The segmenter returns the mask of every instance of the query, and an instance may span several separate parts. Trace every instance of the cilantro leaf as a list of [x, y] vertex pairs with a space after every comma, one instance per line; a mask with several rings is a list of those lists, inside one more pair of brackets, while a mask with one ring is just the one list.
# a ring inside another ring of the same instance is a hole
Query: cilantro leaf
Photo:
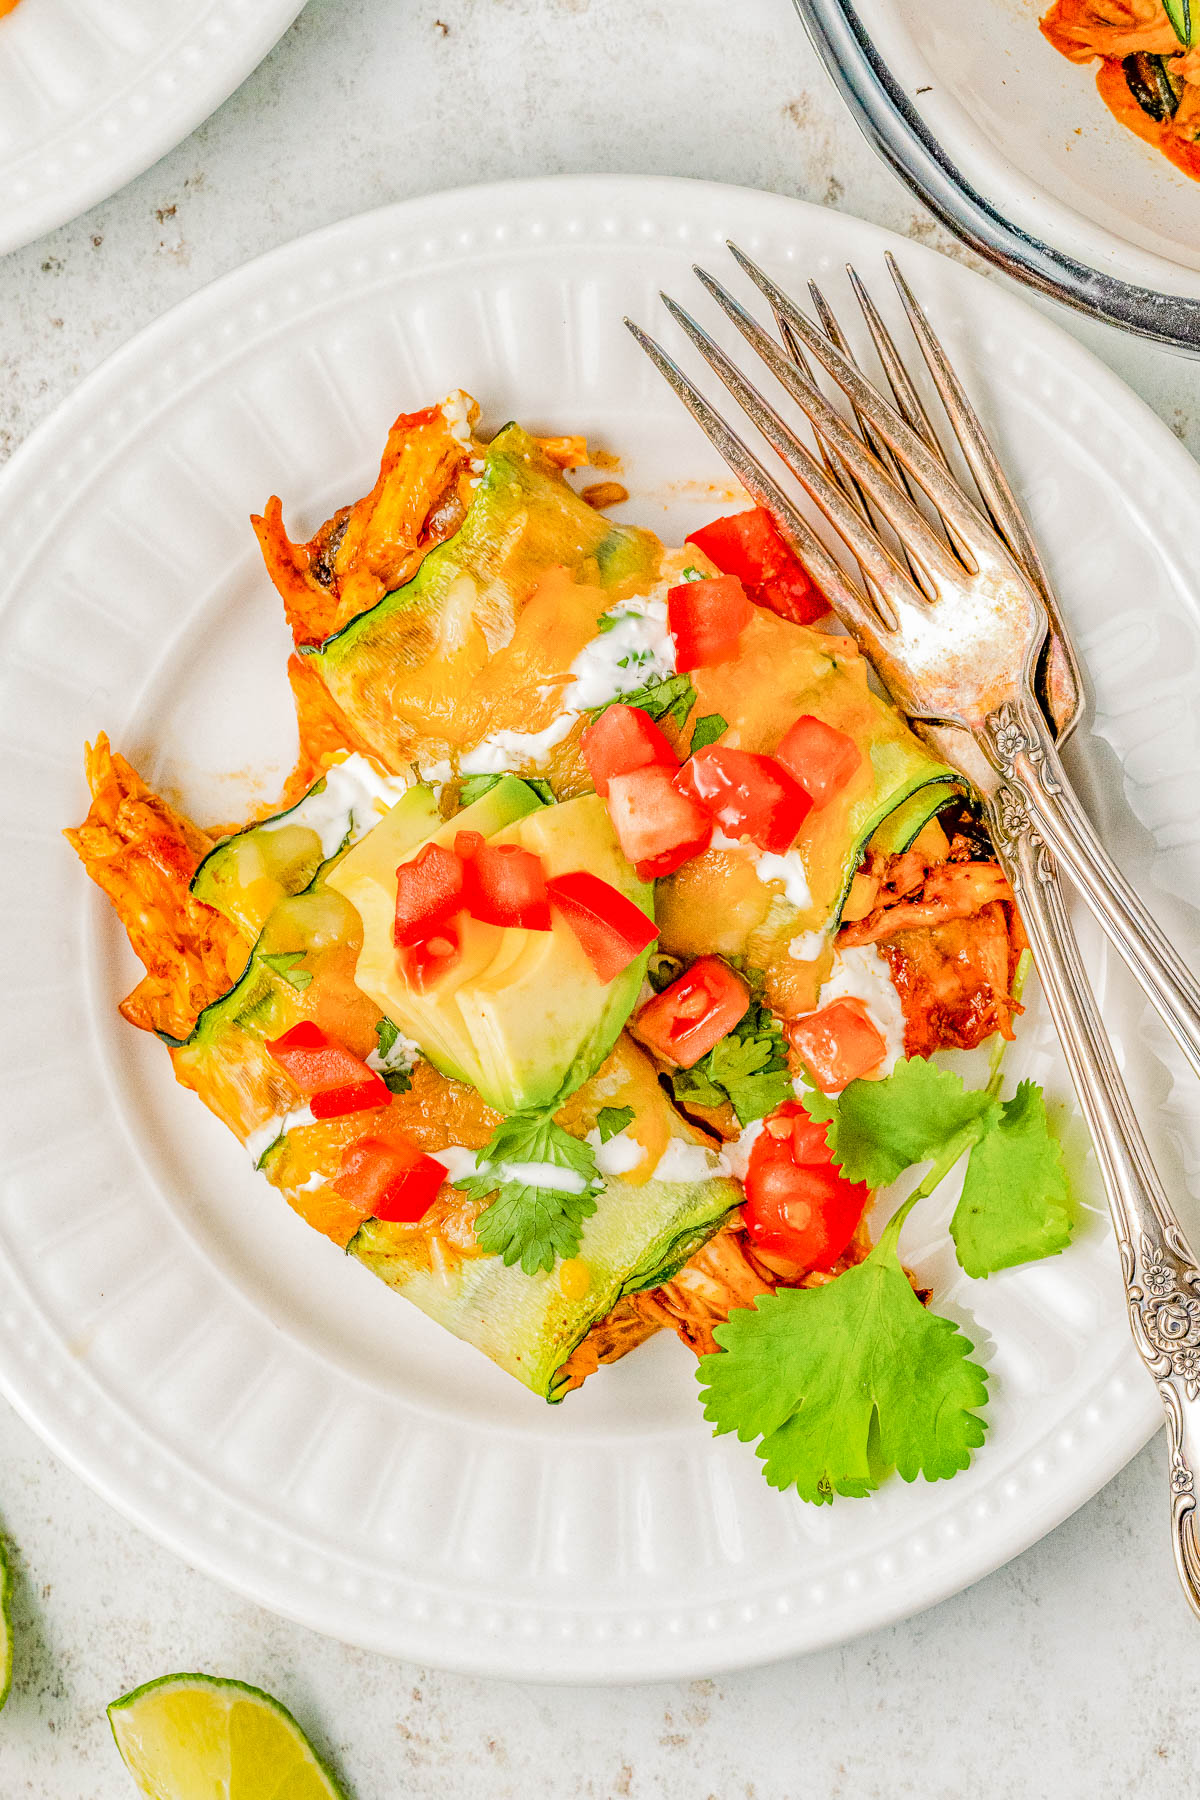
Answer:
[[411, 1089], [411, 1058], [414, 1047], [402, 1039], [398, 1029], [390, 1018], [383, 1016], [376, 1024], [377, 1049], [368, 1058], [368, 1065], [380, 1075], [389, 1091], [395, 1094], [404, 1094]]
[[1049, 1132], [1042, 1090], [1033, 1082], [1022, 1082], [995, 1122], [971, 1151], [963, 1188], [950, 1228], [960, 1265], [970, 1277], [984, 1277], [995, 1271], [1062, 1252], [1071, 1239], [1076, 1215], [1067, 1184], [1061, 1148]]
[[854, 1081], [837, 1096], [827, 1096], [814, 1090], [805, 1094], [804, 1105], [814, 1122], [830, 1124], [826, 1136], [834, 1158], [851, 1181], [865, 1181], [873, 1188], [889, 1185], [908, 1167], [947, 1150], [966, 1132], [959, 1154], [1000, 1114], [1000, 1105], [989, 1092], [967, 1090], [959, 1076], [922, 1059], [901, 1060], [891, 1075], [879, 1081]]
[[304, 962], [306, 951], [262, 954], [260, 961], [285, 980], [296, 990], [302, 992], [310, 985], [313, 979], [313, 973], [299, 966]]
[[668, 718], [681, 730], [696, 701], [695, 691], [688, 674], [678, 674], [656, 679], [630, 691], [619, 694], [603, 706], [594, 709], [596, 716], [603, 712], [608, 704], [619, 704], [639, 708], [657, 722]]
[[623, 1107], [602, 1107], [597, 1115], [596, 1125], [602, 1145], [625, 1130], [634, 1120], [635, 1114], [633, 1106]]
[[728, 721], [717, 712], [700, 718], [694, 727], [689, 754], [695, 755], [698, 750], [717, 741], [728, 728]]
[[682, 572], [682, 580], [689, 583], [709, 579], [702, 572], [693, 565], [687, 565]]
[[[501, 1255], [506, 1266], [519, 1262], [526, 1275], [553, 1268], [556, 1257], [572, 1258], [579, 1250], [583, 1220], [596, 1211], [595, 1195], [602, 1186], [592, 1146], [571, 1136], [547, 1114], [517, 1114], [503, 1121], [478, 1156], [478, 1172], [453, 1184], [478, 1200], [495, 1196], [475, 1220], [475, 1235], [483, 1251]], [[553, 1186], [546, 1178], [556, 1170], [562, 1171], [563, 1186]]]
[[753, 1003], [734, 1029], [692, 1068], [678, 1071], [671, 1078], [676, 1099], [707, 1108], [731, 1102], [742, 1127], [764, 1116], [793, 1095], [785, 1041], [776, 1017], [761, 1003]]
[[759, 1299], [754, 1309], [737, 1309], [713, 1332], [722, 1350], [699, 1361], [705, 1416], [720, 1434], [734, 1430], [743, 1443], [761, 1437], [758, 1449], [768, 1484], [780, 1489], [795, 1486], [804, 1501], [830, 1503], [834, 1494], [863, 1498], [895, 1470], [905, 1481], [947, 1479], [967, 1466], [986, 1429], [978, 1411], [987, 1401], [986, 1374], [969, 1356], [974, 1347], [954, 1322], [928, 1312], [917, 1298], [896, 1256], [899, 1214], [866, 1260], [826, 1285], [811, 1289], [783, 1289]]

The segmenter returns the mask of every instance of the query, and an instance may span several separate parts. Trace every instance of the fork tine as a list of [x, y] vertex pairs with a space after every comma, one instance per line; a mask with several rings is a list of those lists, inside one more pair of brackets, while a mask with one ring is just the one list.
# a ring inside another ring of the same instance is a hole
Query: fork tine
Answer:
[[[855, 408], [854, 414], [861, 433], [868, 446], [912, 499], [916, 498], [915, 483], [884, 442]], [[809, 280], [809, 291], [820, 326], [834, 346], [856, 367], [861, 367], [832, 310], [816, 282]], [[928, 599], [936, 598], [936, 593], [920, 565], [902, 544], [909, 571]], [[794, 344], [794, 334], [789, 334]]]
[[731, 429], [662, 347], [627, 316], [624, 324], [689, 411], [753, 499], [769, 511], [791, 548], [800, 557], [832, 606], [863, 641], [874, 645], [879, 642], [880, 620], [874, 608], [826, 549], [792, 500]]
[[[841, 461], [935, 582], [955, 583], [962, 573], [919, 510], [853, 432], [817, 387], [782, 353], [773, 339], [712, 276], [698, 267], [694, 271], [708, 293], [736, 325], [775, 376], [832, 445]], [[913, 588], [905, 575], [905, 586]], [[923, 598], [914, 588], [914, 597]]]
[[949, 464], [926, 410], [901, 358], [892, 337], [857, 272], [850, 264], [846, 272], [900, 412], [907, 422], [924, 440], [932, 453], [948, 469]]
[[782, 311], [807, 350], [816, 358], [870, 421], [922, 487], [946, 520], [967, 541], [993, 539], [992, 528], [904, 419], [822, 335], [774, 281], [731, 241], [728, 246], [736, 261], [774, 308]]
[[940, 341], [891, 253], [886, 253], [886, 263], [963, 454], [996, 527], [1020, 565], [1024, 567], [1047, 608], [1053, 630], [1049, 650], [1059, 690], [1064, 705], [1077, 707], [1083, 690], [1082, 669], [1062, 616], [1058, 601], [1031, 530], [980, 421]]
[[[826, 515], [890, 607], [913, 603], [921, 598], [880, 540], [838, 487], [826, 475], [799, 437], [690, 315], [665, 293], [663, 303], [746, 413]], [[881, 614], [881, 619], [892, 629], [894, 620]]]

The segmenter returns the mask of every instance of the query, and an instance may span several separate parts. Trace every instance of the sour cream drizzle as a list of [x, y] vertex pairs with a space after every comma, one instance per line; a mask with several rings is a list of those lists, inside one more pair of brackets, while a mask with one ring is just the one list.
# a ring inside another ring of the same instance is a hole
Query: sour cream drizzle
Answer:
[[276, 822], [276, 828], [298, 824], [316, 832], [320, 839], [323, 858], [329, 859], [347, 842], [353, 843], [366, 834], [412, 785], [408, 775], [390, 775], [379, 771], [369, 759], [356, 752], [328, 767], [321, 791], [309, 793], [298, 805]]

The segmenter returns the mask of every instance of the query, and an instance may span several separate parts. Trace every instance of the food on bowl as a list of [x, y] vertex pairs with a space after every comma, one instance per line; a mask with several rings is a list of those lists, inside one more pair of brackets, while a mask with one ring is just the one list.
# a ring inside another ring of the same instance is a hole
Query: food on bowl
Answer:
[[1041, 21], [1041, 30], [1052, 45], [1071, 60], [1082, 63], [1101, 61], [1096, 81], [1101, 98], [1117, 120], [1159, 151], [1189, 178], [1200, 178], [1200, 36], [1200, 0], [1193, 9], [1191, 0], [1057, 0]]

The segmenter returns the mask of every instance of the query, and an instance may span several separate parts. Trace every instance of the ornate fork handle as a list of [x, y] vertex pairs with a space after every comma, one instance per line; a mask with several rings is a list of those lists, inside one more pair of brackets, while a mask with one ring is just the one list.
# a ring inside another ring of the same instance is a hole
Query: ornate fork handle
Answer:
[[1200, 1267], [1155, 1169], [1092, 994], [1063, 897], [1056, 862], [1033, 806], [1020, 758], [1030, 752], [1013, 747], [1008, 780], [999, 772], [976, 771], [997, 853], [1016, 894], [1042, 982], [1100, 1164], [1120, 1253], [1130, 1327], [1139, 1353], [1156, 1382], [1166, 1417], [1169, 1452], [1173, 1547], [1179, 1575], [1194, 1612], [1200, 1617], [1200, 1521], [1197, 1514], [1197, 1472], [1200, 1468]]
[[1160, 1013], [1196, 1073], [1200, 1076], [1200, 985], [1106, 851], [1075, 794], [1041, 714], [1034, 706], [1006, 704], [988, 716], [980, 741], [994, 768], [1019, 790], [1042, 835], [1088, 903], [1152, 1003]]

